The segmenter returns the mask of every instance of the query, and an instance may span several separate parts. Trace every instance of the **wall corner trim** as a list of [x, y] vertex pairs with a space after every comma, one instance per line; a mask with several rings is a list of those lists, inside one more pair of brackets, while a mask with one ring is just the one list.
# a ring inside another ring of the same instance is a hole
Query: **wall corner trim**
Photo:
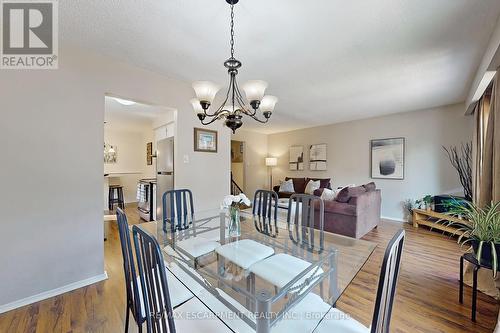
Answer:
[[109, 279], [106, 271], [104, 273], [82, 280], [72, 283], [65, 285], [61, 287], [50, 290], [31, 296], [6, 304], [0, 305], [0, 314], [27, 305], [60, 295], [86, 286], [91, 285], [104, 280]]

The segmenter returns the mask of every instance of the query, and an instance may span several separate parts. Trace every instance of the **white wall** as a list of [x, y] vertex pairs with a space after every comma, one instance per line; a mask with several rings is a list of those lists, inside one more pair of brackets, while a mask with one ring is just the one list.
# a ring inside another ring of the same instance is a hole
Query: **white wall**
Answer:
[[[111, 174], [110, 177], [115, 177], [119, 178], [120, 183], [123, 187], [124, 199], [125, 203], [137, 202], [136, 195], [136, 189], [137, 183], [140, 179], [154, 177], [154, 165], [148, 166], [146, 162], [146, 146], [147, 142], [153, 142], [153, 128], [134, 131], [118, 129], [115, 129], [107, 124], [104, 130], [104, 142], [117, 148], [117, 163], [104, 163], [104, 174]], [[121, 173], [121, 175], [112, 176], [115, 173]]]
[[269, 176], [267, 167], [265, 165], [265, 157], [267, 157], [268, 143], [268, 136], [264, 134], [238, 129], [235, 134], [231, 136], [231, 140], [244, 141], [245, 185], [245, 189], [246, 193], [249, 197], [253, 197], [253, 195], [257, 189], [265, 189], [269, 188]]
[[0, 182], [5, 190], [0, 193], [0, 208], [2, 212], [0, 261], [2, 265], [0, 276], [0, 290], [0, 312], [37, 299], [30, 297], [88, 279], [101, 278], [104, 270], [103, 253], [103, 202], [102, 198], [103, 168], [102, 152], [103, 144], [104, 94], [108, 93], [151, 104], [167, 106], [178, 110], [176, 153], [192, 156], [189, 164], [180, 164], [176, 159], [176, 184], [189, 187], [194, 191], [199, 207], [218, 207], [220, 200], [229, 190], [229, 131], [213, 125], [219, 130], [219, 154], [193, 153], [193, 126], [200, 126], [188, 103], [193, 94], [189, 83], [178, 81], [76, 48], [60, 45], [59, 69], [30, 71], [4, 70], [0, 76], [0, 139], [2, 146]]
[[[331, 177], [333, 187], [348, 184], [363, 184], [371, 181], [369, 161], [370, 156], [369, 143], [371, 139], [398, 137], [406, 137], [405, 180], [373, 180], [382, 191], [382, 216], [395, 219], [403, 219], [404, 213], [400, 203], [406, 198], [419, 198], [427, 194], [439, 194], [453, 192], [461, 188], [458, 177], [446, 157], [441, 145], [456, 145], [471, 140], [472, 132], [472, 117], [464, 117], [464, 104], [455, 105], [428, 110], [410, 112], [325, 126], [269, 135], [268, 140], [269, 155], [278, 157], [278, 167], [274, 170], [278, 178], [301, 176], [308, 176], [322, 178]], [[308, 171], [309, 144], [328, 143], [328, 171]], [[304, 145], [305, 171], [288, 171], [289, 147], [293, 145]]]

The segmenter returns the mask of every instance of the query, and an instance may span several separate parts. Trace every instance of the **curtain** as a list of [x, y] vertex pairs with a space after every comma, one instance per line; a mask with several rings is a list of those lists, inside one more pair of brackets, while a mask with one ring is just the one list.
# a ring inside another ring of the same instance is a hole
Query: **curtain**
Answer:
[[484, 154], [484, 143], [486, 135], [486, 127], [488, 119], [490, 103], [490, 94], [484, 94], [474, 108], [474, 122], [473, 145], [473, 199], [474, 203], [478, 204], [479, 198], [483, 160]]
[[481, 206], [489, 205], [492, 201], [496, 202], [500, 201], [500, 98], [499, 75], [497, 70], [494, 80], [491, 95], [490, 105], [485, 126], [485, 131], [481, 170], [479, 181], [479, 197], [478, 204]]

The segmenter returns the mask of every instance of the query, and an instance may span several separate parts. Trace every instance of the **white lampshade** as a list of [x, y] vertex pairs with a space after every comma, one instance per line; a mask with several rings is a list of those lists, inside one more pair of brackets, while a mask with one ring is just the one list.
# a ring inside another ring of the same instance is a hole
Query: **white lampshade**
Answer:
[[273, 112], [276, 104], [278, 102], [278, 98], [274, 96], [268, 95], [267, 95], [263, 97], [263, 98], [260, 105], [260, 110], [263, 112]]
[[194, 98], [190, 100], [190, 101], [196, 114], [203, 114], [204, 112], [204, 111], [198, 99]]
[[253, 101], [261, 101], [264, 96], [265, 92], [266, 88], [267, 90], [268, 85], [265, 81], [259, 80], [251, 80], [243, 84], [242, 88], [244, 91], [248, 100], [248, 101], [252, 102]]
[[198, 100], [201, 101], [212, 103], [213, 99], [214, 101], [215, 96], [220, 89], [220, 86], [212, 82], [208, 81], [197, 81], [192, 84], [192, 86], [195, 91]]
[[266, 166], [276, 166], [277, 164], [277, 158], [273, 157], [267, 157], [269, 158], [265, 158], [265, 162]]
[[114, 100], [119, 103], [123, 105], [128, 106], [136, 104], [136, 102], [120, 98], [114, 97], [113, 98]]

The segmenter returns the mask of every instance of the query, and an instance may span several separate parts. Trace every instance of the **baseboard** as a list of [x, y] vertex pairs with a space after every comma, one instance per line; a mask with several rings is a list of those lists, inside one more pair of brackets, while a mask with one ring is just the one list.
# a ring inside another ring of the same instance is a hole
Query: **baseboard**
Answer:
[[44, 292], [31, 296], [9, 303], [8, 304], [0, 305], [0, 314], [24, 306], [47, 299], [53, 297], [87, 286], [107, 279], [108, 277], [106, 270], [104, 273], [99, 275], [95, 276], [66, 285], [61, 287]]
[[402, 218], [400, 218], [385, 216], [381, 216], [381, 219], [392, 220], [390, 221], [401, 222], [405, 223], [408, 221]]

